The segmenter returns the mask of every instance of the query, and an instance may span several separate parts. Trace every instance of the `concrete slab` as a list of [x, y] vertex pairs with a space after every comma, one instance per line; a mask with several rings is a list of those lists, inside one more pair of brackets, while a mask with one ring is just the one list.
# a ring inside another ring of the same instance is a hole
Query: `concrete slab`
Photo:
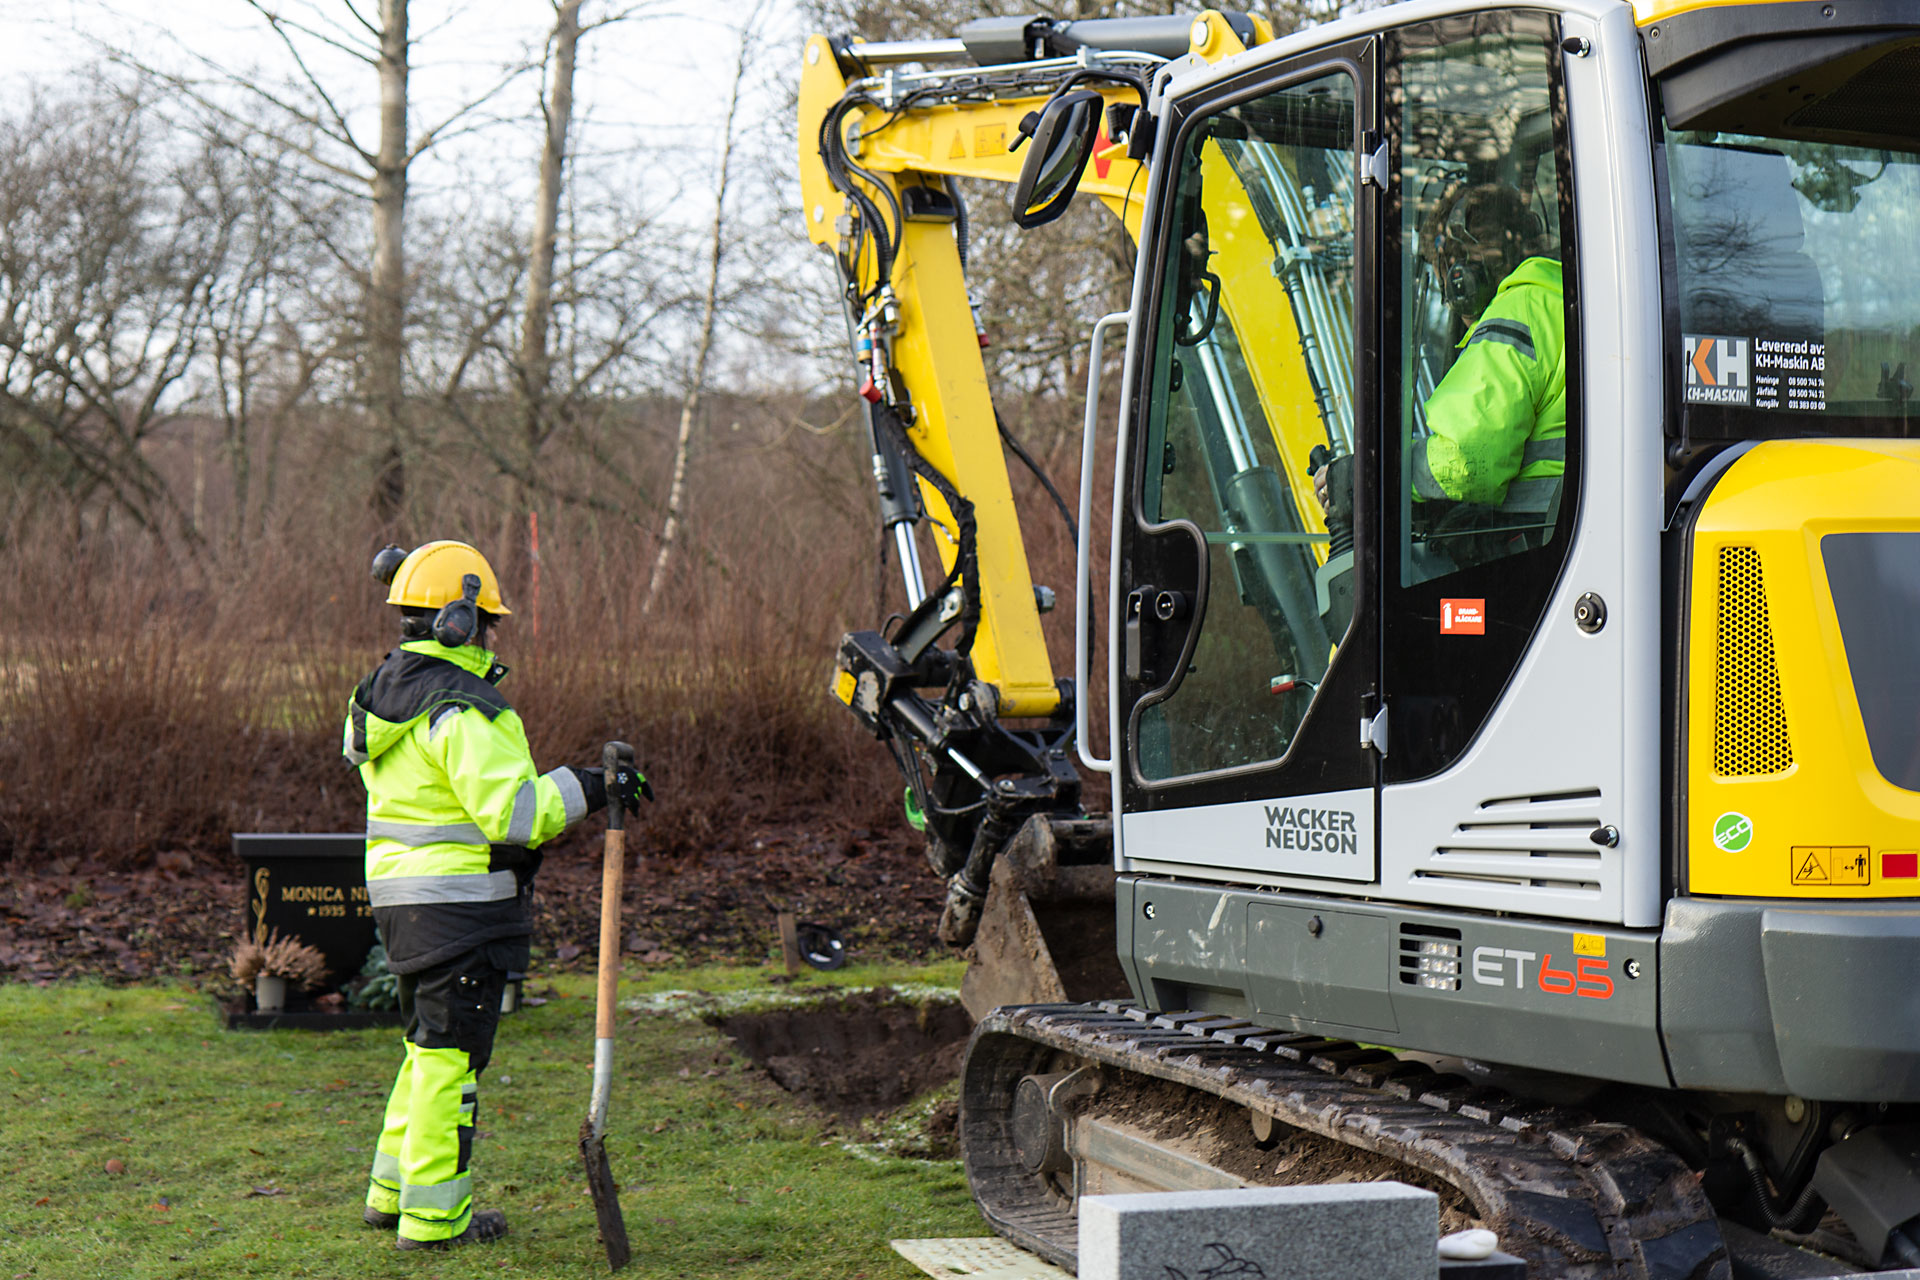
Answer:
[[1438, 1200], [1434, 1193], [1394, 1182], [1084, 1197], [1079, 1200], [1079, 1280], [1321, 1280], [1365, 1275], [1370, 1280], [1437, 1280]]
[[938, 1238], [890, 1241], [892, 1248], [908, 1262], [938, 1280], [1073, 1280], [1069, 1273], [997, 1236], [977, 1238]]

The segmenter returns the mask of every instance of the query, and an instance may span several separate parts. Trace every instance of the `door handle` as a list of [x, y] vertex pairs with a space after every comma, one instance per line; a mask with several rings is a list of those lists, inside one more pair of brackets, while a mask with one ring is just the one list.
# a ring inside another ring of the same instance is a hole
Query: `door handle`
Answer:
[[1137, 684], [1151, 681], [1152, 673], [1146, 666], [1144, 653], [1145, 643], [1143, 628], [1153, 600], [1159, 593], [1156, 587], [1144, 586], [1132, 590], [1127, 597], [1123, 629], [1123, 642], [1126, 677]]

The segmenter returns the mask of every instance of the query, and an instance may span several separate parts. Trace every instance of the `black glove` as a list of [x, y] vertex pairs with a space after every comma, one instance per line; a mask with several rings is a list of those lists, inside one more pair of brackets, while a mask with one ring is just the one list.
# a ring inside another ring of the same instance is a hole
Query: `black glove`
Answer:
[[603, 769], [596, 767], [585, 768], [566, 766], [574, 776], [584, 796], [587, 814], [598, 813], [606, 807], [608, 798]]
[[610, 799], [617, 799], [628, 813], [638, 813], [639, 800], [643, 797], [651, 803], [654, 799], [653, 789], [647, 778], [632, 763], [623, 763], [605, 783], [605, 790]]

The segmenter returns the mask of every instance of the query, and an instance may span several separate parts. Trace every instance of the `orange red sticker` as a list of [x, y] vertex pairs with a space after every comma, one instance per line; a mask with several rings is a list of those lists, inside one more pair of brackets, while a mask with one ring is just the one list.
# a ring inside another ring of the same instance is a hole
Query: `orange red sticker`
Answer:
[[1483, 635], [1485, 631], [1485, 598], [1472, 599], [1442, 599], [1441, 604], [1441, 634], [1462, 635]]

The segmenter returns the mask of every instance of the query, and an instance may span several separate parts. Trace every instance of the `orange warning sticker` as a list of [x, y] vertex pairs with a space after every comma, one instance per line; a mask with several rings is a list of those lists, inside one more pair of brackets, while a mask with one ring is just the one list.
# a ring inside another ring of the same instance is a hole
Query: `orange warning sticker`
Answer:
[[1483, 635], [1485, 631], [1485, 598], [1473, 599], [1442, 599], [1441, 604], [1441, 634], [1468, 635]]

